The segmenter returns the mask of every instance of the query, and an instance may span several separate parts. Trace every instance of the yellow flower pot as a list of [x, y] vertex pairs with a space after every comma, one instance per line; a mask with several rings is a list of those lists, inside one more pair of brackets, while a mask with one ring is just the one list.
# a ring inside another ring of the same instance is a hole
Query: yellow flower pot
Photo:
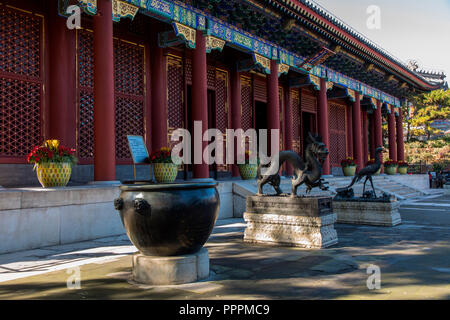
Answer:
[[386, 167], [385, 168], [385, 173], [389, 175], [395, 175], [397, 172], [397, 166], [388, 166]]
[[406, 174], [407, 174], [408, 168], [407, 166], [400, 166], [402, 167], [398, 167], [398, 173], [403, 175]]
[[174, 182], [177, 176], [178, 172], [178, 167], [176, 164], [170, 163], [155, 163], [154, 166], [154, 170], [155, 178], [158, 183], [170, 183]]
[[345, 176], [354, 176], [356, 171], [356, 166], [345, 166], [347, 167], [342, 167], [344, 175]]
[[239, 171], [242, 179], [245, 180], [251, 180], [256, 178], [257, 174], [257, 169], [258, 165], [256, 164], [241, 164], [237, 167], [239, 167]]
[[70, 163], [59, 163], [47, 162], [49, 163], [36, 164], [36, 169], [37, 177], [40, 183], [44, 188], [55, 187], [63, 187], [67, 185], [71, 177], [72, 167]]

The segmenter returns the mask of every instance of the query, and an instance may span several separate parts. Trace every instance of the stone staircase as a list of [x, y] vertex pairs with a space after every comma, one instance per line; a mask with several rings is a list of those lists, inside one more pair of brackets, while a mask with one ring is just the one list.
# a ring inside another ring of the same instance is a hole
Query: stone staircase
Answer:
[[[386, 175], [373, 176], [373, 181], [377, 195], [380, 195], [384, 192], [392, 195], [396, 197], [400, 200], [406, 200], [426, 195], [428, 194], [404, 183], [398, 182]], [[352, 179], [351, 177], [332, 177], [324, 179], [329, 183], [329, 191], [323, 191], [317, 188], [313, 189], [311, 193], [312, 196], [317, 196], [321, 195], [328, 196], [334, 196], [336, 193], [336, 189], [349, 185]], [[239, 181], [235, 182], [236, 186], [234, 193], [245, 197], [247, 195], [256, 193], [257, 189], [257, 185], [255, 180], [250, 181]], [[291, 191], [291, 180], [283, 177], [280, 186], [283, 192], [290, 193]], [[353, 187], [356, 195], [362, 195], [364, 178], [363, 180], [357, 183]], [[266, 193], [274, 193], [273, 187], [266, 185], [263, 190]], [[298, 194], [304, 194], [306, 190], [305, 185], [298, 188]], [[366, 182], [366, 191], [372, 190], [370, 182]]]
[[[399, 182], [392, 179], [386, 175], [373, 176], [373, 181], [377, 194], [380, 194], [384, 192], [396, 196], [400, 200], [404, 200], [421, 196], [425, 195], [425, 193], [415, 188]], [[337, 188], [344, 187], [350, 183], [351, 179], [348, 177], [335, 177], [327, 179], [330, 184], [330, 190], [334, 193]], [[356, 195], [362, 195], [363, 187], [363, 183], [364, 179], [357, 183], [353, 187]], [[366, 182], [366, 190], [372, 190], [370, 182]]]

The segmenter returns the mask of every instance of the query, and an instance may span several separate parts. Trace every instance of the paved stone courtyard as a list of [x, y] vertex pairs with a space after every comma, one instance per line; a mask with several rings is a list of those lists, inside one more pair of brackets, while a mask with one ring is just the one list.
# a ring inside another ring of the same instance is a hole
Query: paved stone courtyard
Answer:
[[[52, 247], [0, 256], [0, 299], [450, 299], [450, 196], [436, 196], [426, 199], [404, 202], [401, 209], [403, 224], [393, 228], [336, 224], [340, 243], [330, 248], [318, 250], [245, 244], [242, 240], [245, 226], [243, 219], [227, 219], [219, 222], [206, 246], [209, 250], [211, 262], [211, 274], [208, 280], [192, 284], [154, 287], [137, 284], [131, 281], [131, 254], [136, 251], [125, 235], [62, 246]], [[381, 271], [381, 288], [377, 290], [368, 290], [366, 283], [368, 277], [367, 270], [368, 265], [377, 265]], [[81, 285], [80, 290], [69, 290], [66, 282], [71, 275], [66, 270], [80, 265]]]

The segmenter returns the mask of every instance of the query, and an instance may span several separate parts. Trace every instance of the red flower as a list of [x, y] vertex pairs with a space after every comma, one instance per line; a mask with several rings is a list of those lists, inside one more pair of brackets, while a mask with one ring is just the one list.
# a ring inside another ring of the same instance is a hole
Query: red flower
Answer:
[[75, 149], [70, 149], [61, 145], [57, 147], [55, 146], [47, 147], [43, 145], [41, 146], [35, 146], [32, 150], [27, 156], [27, 160], [29, 163], [33, 163], [50, 162], [48, 161], [57, 162], [65, 162], [70, 161], [68, 162], [74, 163], [77, 161], [76, 157], [72, 155], [75, 151]]

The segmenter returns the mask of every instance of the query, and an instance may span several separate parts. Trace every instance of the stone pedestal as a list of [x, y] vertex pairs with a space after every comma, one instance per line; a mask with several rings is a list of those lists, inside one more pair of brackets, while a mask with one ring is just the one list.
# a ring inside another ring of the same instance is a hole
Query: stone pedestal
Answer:
[[243, 241], [253, 243], [260, 243], [301, 247], [308, 248], [324, 248], [336, 244], [338, 240], [334, 225], [336, 221], [336, 216], [333, 212], [332, 203], [332, 199], [328, 197], [298, 197], [292, 198], [288, 196], [249, 196], [246, 200], [246, 211], [244, 214], [244, 218], [247, 223]]
[[401, 223], [401, 217], [399, 212], [400, 202], [398, 201], [389, 202], [361, 201], [333, 201], [333, 207], [336, 214], [338, 223], [340, 223], [370, 225], [381, 226], [388, 226], [392, 227]]
[[147, 256], [137, 253], [132, 258], [132, 270], [133, 278], [136, 282], [153, 285], [169, 285], [189, 283], [208, 278], [209, 274], [209, 256], [207, 248], [202, 248], [200, 251], [194, 254], [188, 255], [166, 257], [156, 256]]
[[450, 184], [444, 184], [443, 188], [444, 190], [444, 194], [446, 195], [450, 195]]

